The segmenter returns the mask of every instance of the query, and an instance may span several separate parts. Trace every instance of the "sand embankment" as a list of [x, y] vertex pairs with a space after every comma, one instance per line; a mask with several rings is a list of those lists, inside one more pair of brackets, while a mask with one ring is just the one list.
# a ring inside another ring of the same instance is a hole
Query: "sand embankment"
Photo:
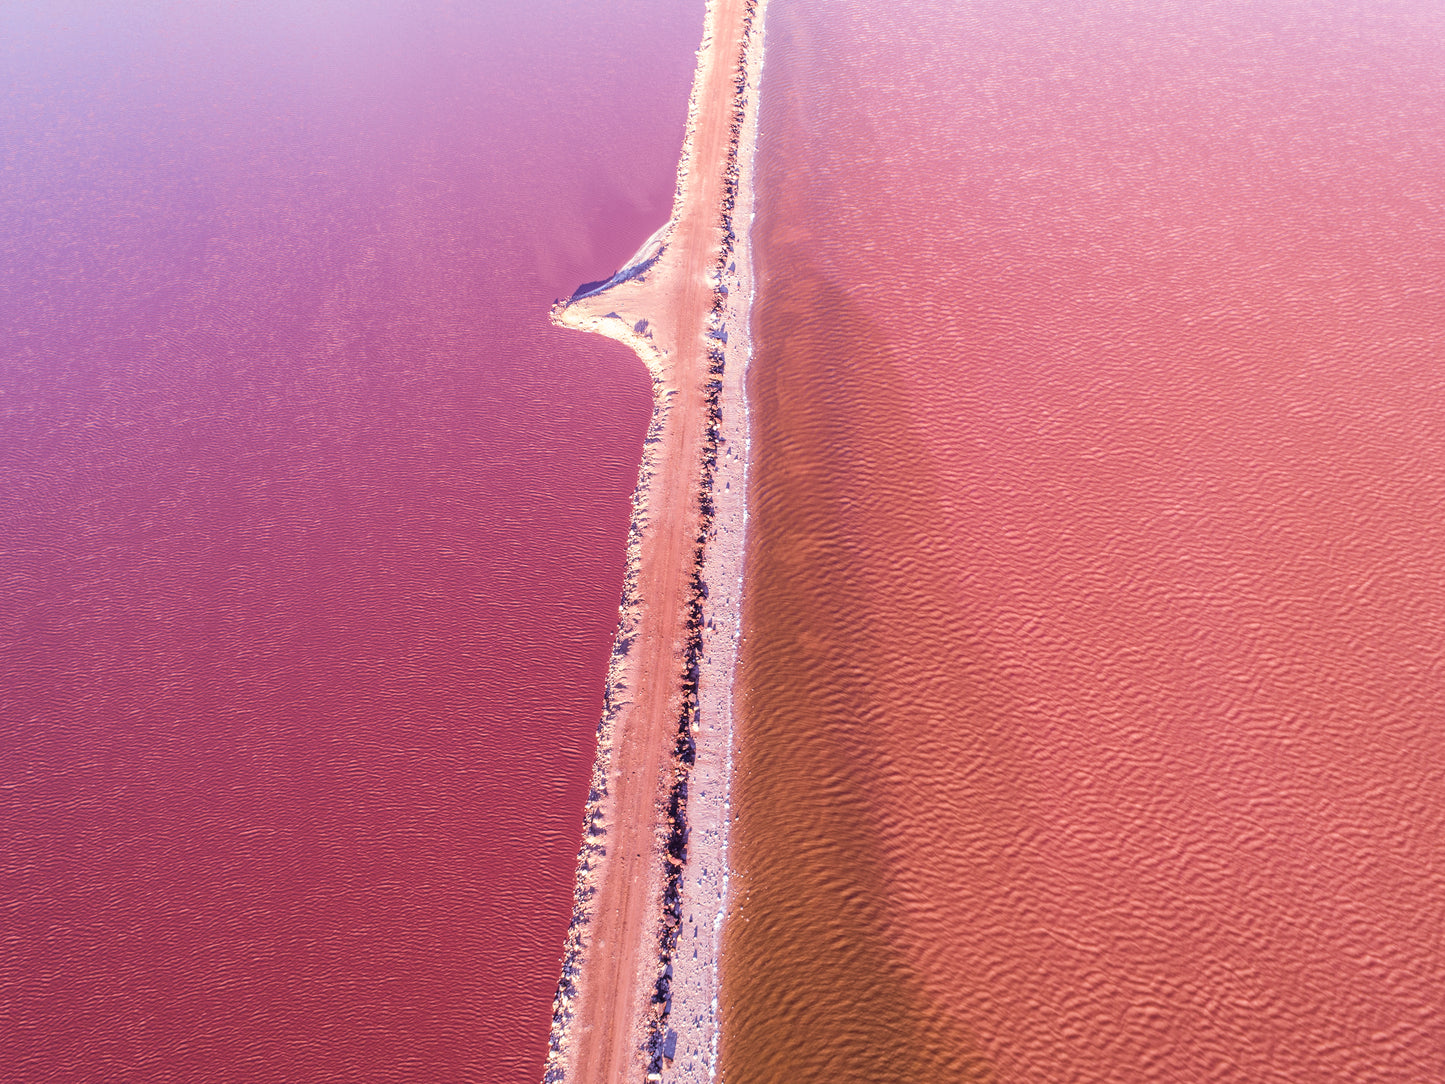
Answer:
[[765, 0], [709, 0], [672, 218], [608, 284], [555, 306], [553, 322], [619, 339], [636, 350], [654, 376], [654, 409], [634, 503], [621, 619], [610, 672], [579, 867], [576, 895], [544, 1080], [594, 1084], [649, 1079], [711, 1080], [716, 1060], [718, 949], [727, 884], [726, 835], [732, 742], [731, 675], [736, 656], [743, 548], [747, 427], [743, 380], [749, 350], [747, 303], [753, 291], [746, 235], [752, 212], [750, 179]]

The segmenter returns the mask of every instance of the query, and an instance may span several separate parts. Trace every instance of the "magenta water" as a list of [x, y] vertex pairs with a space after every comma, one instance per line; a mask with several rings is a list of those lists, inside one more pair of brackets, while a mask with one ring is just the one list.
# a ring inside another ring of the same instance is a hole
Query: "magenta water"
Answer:
[[620, 345], [550, 329], [546, 308], [581, 281], [605, 277], [668, 215], [702, 4], [643, 1], [509, 5], [359, 3], [10, 6], [0, 19], [0, 737], [0, 1077], [29, 1081], [533, 1081], [541, 1072], [608, 647], [617, 616], [628, 508], [651, 398], [644, 368]]

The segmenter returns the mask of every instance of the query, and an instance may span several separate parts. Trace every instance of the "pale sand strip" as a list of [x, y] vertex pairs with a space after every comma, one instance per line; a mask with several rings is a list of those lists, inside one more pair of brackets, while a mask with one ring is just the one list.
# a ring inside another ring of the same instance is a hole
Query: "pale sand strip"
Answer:
[[[726, 888], [727, 797], [732, 745], [730, 686], [737, 645], [745, 512], [747, 304], [753, 289], [745, 235], [752, 216], [750, 183], [764, 0], [709, 0], [672, 219], [605, 288], [554, 307], [554, 322], [616, 338], [634, 348], [653, 374], [655, 405], [634, 503], [621, 619], [609, 677], [575, 897], [544, 1080], [593, 1084], [663, 1078], [710, 1080], [716, 1058], [718, 955]], [[676, 1066], [662, 1062], [661, 1047], [676, 1028]]]

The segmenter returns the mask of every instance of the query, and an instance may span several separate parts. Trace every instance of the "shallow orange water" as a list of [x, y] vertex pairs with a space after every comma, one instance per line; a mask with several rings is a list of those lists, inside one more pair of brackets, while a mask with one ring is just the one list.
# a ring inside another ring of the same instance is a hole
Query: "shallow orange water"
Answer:
[[1168, 7], [911, 3], [879, 17], [861, 4], [778, 0], [770, 10], [760, 153], [752, 523], [735, 856], [740, 886], [725, 959], [727, 1080], [1277, 1081], [1445, 1079], [1445, 848], [1445, 514], [1445, 16], [1426, 3], [1221, 3]]

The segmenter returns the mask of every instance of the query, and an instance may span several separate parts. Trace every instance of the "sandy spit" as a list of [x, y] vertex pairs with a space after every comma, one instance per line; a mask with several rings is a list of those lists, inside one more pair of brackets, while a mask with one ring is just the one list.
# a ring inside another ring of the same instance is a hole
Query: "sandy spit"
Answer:
[[553, 307], [554, 323], [607, 335], [632, 346], [653, 374], [654, 409], [634, 499], [623, 600], [604, 701], [569, 929], [543, 1080], [548, 1084], [649, 1080], [712, 1081], [717, 1074], [720, 947], [728, 890], [727, 837], [733, 744], [732, 679], [739, 644], [746, 506], [748, 427], [744, 379], [750, 354], [749, 306], [754, 290], [748, 235], [753, 213], [751, 182], [766, 0], [709, 0], [671, 219], [606, 285]]
[[714, 518], [703, 565], [704, 617], [700, 658], [697, 751], [688, 800], [690, 852], [681, 883], [682, 932], [673, 956], [672, 1011], [665, 1040], [674, 1054], [661, 1078], [688, 1084], [715, 1081], [722, 1025], [719, 1014], [722, 936], [729, 891], [728, 835], [734, 743], [733, 683], [742, 633], [749, 433], [746, 375], [752, 352], [750, 312], [756, 289], [750, 240], [754, 211], [753, 170], [757, 139], [757, 109], [764, 57], [763, 25], [767, 0], [756, 3], [743, 71], [745, 75], [737, 149], [737, 192], [729, 222], [736, 236], [722, 279], [724, 303], [719, 326], [726, 336], [726, 362], [722, 377], [717, 465], [713, 480]]

